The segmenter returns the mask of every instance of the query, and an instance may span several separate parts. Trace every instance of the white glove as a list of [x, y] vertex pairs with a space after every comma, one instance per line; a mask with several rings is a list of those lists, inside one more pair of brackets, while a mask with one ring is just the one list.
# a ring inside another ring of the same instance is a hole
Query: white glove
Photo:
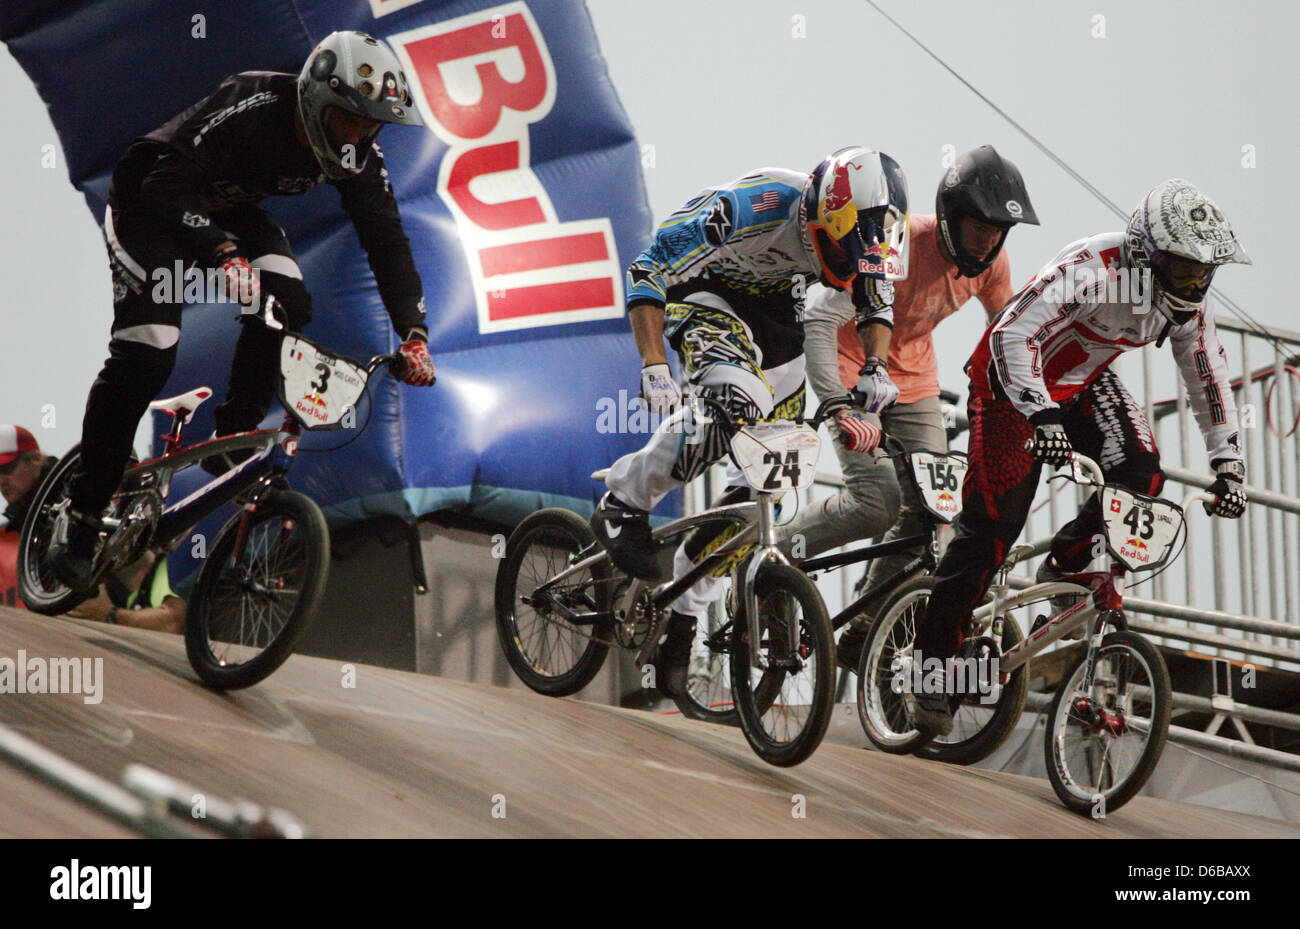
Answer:
[[643, 367], [641, 381], [641, 396], [645, 402], [647, 409], [651, 414], [668, 415], [681, 403], [681, 392], [667, 364], [654, 364]]
[[879, 358], [868, 358], [860, 372], [860, 379], [855, 388], [856, 398], [861, 404], [864, 411], [870, 413], [878, 413], [893, 405], [899, 396], [899, 390], [890, 378], [887, 367]]

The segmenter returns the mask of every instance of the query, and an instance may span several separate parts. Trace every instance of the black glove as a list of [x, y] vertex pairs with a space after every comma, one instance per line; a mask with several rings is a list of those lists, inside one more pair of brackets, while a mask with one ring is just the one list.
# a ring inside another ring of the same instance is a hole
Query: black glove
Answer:
[[1235, 519], [1243, 515], [1247, 500], [1243, 486], [1245, 473], [1243, 463], [1238, 460], [1216, 459], [1212, 464], [1216, 472], [1216, 479], [1207, 491], [1216, 497], [1215, 503], [1204, 503], [1207, 514]]
[[1073, 448], [1060, 420], [1059, 411], [1054, 409], [1040, 411], [1029, 419], [1034, 426], [1034, 436], [1031, 441], [1030, 452], [1035, 461], [1056, 468], [1068, 465]]

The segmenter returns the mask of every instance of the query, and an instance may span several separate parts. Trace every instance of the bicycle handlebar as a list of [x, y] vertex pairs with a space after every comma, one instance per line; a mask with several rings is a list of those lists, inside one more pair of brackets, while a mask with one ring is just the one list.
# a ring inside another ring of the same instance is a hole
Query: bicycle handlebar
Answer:
[[[1077, 451], [1071, 451], [1072, 466], [1069, 473], [1064, 476], [1077, 483], [1094, 486], [1099, 488], [1105, 486], [1104, 474], [1099, 464], [1089, 457]], [[1185, 512], [1194, 502], [1201, 501], [1211, 505], [1217, 502], [1218, 497], [1203, 490], [1189, 492], [1183, 500], [1180, 508]], [[1077, 465], [1088, 472], [1088, 480], [1078, 480], [1073, 465]]]

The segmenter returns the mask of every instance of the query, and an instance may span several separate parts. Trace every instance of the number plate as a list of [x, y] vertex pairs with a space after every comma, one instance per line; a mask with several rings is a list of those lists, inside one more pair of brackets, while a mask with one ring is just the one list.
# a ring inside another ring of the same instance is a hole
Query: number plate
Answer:
[[907, 455], [915, 486], [925, 507], [937, 518], [945, 523], [951, 522], [961, 511], [961, 491], [967, 469], [966, 458], [960, 455], [913, 452]]
[[1102, 502], [1108, 547], [1112, 555], [1130, 571], [1151, 569], [1163, 564], [1176, 540], [1183, 521], [1182, 509], [1170, 502], [1132, 493], [1121, 488], [1108, 485], [1102, 489]]
[[283, 339], [281, 351], [281, 401], [307, 429], [337, 429], [349, 424], [343, 420], [350, 414], [355, 418], [355, 406], [364, 390], [367, 378], [365, 369], [347, 359], [333, 354], [300, 337], [287, 336]]
[[736, 461], [752, 487], [762, 492], [781, 492], [809, 487], [814, 482], [819, 454], [820, 440], [816, 432], [807, 425], [788, 422], [758, 423], [742, 428], [731, 440], [731, 449]]

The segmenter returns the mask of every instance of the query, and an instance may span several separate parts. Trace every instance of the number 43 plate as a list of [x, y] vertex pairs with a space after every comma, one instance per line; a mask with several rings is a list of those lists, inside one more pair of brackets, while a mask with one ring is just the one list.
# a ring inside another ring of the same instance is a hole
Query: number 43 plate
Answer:
[[816, 432], [807, 425], [788, 422], [758, 423], [742, 428], [731, 440], [731, 449], [736, 461], [752, 487], [762, 492], [781, 492], [809, 487], [814, 482], [819, 454], [820, 440]]
[[1109, 550], [1129, 571], [1138, 571], [1157, 567], [1165, 561], [1183, 523], [1182, 509], [1168, 501], [1133, 493], [1107, 484], [1102, 490], [1102, 505]]

